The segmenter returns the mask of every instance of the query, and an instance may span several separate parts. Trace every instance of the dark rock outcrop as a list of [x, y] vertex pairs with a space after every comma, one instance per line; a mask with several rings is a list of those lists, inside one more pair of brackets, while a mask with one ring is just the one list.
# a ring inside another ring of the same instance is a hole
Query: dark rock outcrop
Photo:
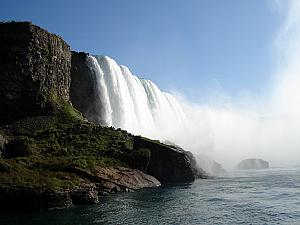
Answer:
[[43, 115], [48, 114], [52, 107], [51, 102], [48, 98], [57, 98], [69, 101], [69, 95], [70, 76], [71, 60], [71, 53], [68, 44], [58, 36], [50, 33], [43, 29], [28, 22], [17, 22], [13, 23], [0, 23], [0, 47], [1, 45], [0, 57], [0, 124], [2, 124], [29, 116], [38, 115]]
[[243, 170], [252, 169], [265, 169], [269, 168], [269, 163], [267, 161], [260, 159], [253, 158], [251, 159], [247, 159], [243, 160], [238, 164], [237, 169]]
[[99, 92], [95, 91], [97, 90], [96, 74], [89, 65], [88, 54], [83, 52], [72, 52], [72, 57], [71, 78], [72, 80], [70, 88], [70, 98], [72, 103], [75, 108], [81, 112], [84, 116], [86, 118], [90, 121], [96, 124], [103, 124], [99, 116], [101, 113], [101, 107], [99, 103]]
[[93, 184], [82, 188], [80, 188], [72, 190], [67, 193], [69, 193], [72, 200], [72, 202], [74, 205], [78, 205], [93, 204], [100, 202], [99, 201], [98, 191], [95, 185]]
[[[189, 159], [190, 161], [191, 168], [196, 179], [197, 178], [204, 179], [208, 178], [210, 174], [205, 171], [202, 167], [200, 167], [196, 157], [190, 152], [188, 151], [184, 151], [184, 150], [180, 148], [182, 150], [183, 150]], [[178, 148], [177, 146], [176, 148]]]
[[204, 175], [198, 168], [191, 166], [196, 164], [192, 154], [185, 151], [179, 148], [174, 147], [157, 142], [143, 137], [138, 136], [134, 138], [134, 149], [148, 149], [151, 155], [149, 163], [146, 170], [147, 173], [157, 178], [160, 182], [165, 184], [168, 183], [191, 182], [195, 180], [198, 176]]
[[0, 208], [0, 214], [9, 213], [28, 212], [37, 211], [56, 208], [69, 207], [73, 204], [69, 194], [64, 191], [55, 191], [46, 189], [25, 187], [4, 186], [0, 186], [0, 197], [1, 201]]
[[92, 63], [89, 58], [89, 53], [79, 52], [79, 53], [72, 51], [71, 81], [72, 80], [70, 87], [70, 99], [74, 107], [81, 112], [84, 116], [86, 118], [93, 123], [102, 125], [105, 123], [101, 119], [101, 115], [103, 115], [101, 105], [99, 101], [100, 98], [99, 93], [97, 86], [96, 78], [97, 74], [96, 73], [89, 64]]

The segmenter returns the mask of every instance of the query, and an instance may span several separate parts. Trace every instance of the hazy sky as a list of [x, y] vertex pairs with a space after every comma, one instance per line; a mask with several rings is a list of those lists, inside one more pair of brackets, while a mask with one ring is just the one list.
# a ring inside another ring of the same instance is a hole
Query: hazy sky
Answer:
[[93, 0], [87, 1], [71, 0], [67, 1], [57, 0], [46, 1], [36, 0], [19, 1], [15, 0], [1, 0], [0, 5], [0, 20], [27, 20], [63, 37], [71, 46], [74, 51], [85, 51], [95, 54], [107, 55], [115, 59], [118, 63], [128, 66], [134, 74], [152, 80], [163, 90], [174, 90], [184, 93], [191, 101], [205, 102], [207, 96], [212, 96], [216, 93], [222, 93], [234, 99], [242, 95], [248, 95], [260, 97], [264, 96], [267, 92], [269, 80], [274, 68], [273, 53], [273, 41], [280, 22], [280, 15], [273, 10], [271, 1], [255, 0], [228, 0], [224, 1], [216, 0], [150, 0]]

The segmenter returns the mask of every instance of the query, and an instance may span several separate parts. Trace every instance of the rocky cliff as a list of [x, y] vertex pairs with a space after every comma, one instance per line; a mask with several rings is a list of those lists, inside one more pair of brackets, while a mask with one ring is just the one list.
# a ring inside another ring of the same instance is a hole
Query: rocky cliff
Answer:
[[92, 79], [96, 76], [91, 68], [88, 64], [88, 54], [83, 52], [78, 53], [73, 51], [72, 56], [71, 78], [72, 80], [70, 88], [70, 97], [71, 101], [75, 108], [81, 112], [84, 116], [86, 118], [90, 121], [97, 124], [104, 124], [100, 119], [99, 121], [99, 116], [94, 115], [101, 115], [102, 111], [101, 107], [99, 104], [99, 93], [97, 92], [96, 83], [95, 79]]
[[0, 54], [0, 124], [4, 124], [14, 120], [34, 115], [46, 115], [53, 110], [52, 104], [50, 98], [59, 98], [68, 101], [69, 97], [70, 74], [71, 62], [71, 55], [70, 48], [67, 43], [58, 36], [50, 33], [28, 22], [20, 22], [16, 23], [0, 23], [0, 45], [1, 49]]
[[[178, 182], [191, 182], [203, 172], [197, 169], [192, 155], [180, 149], [140, 137], [136, 137], [120, 129], [99, 126], [87, 121], [78, 110], [92, 121], [89, 113], [93, 114], [95, 109], [89, 109], [85, 101], [77, 101], [77, 98], [93, 101], [93, 96], [90, 92], [93, 81], [86, 78], [85, 73], [89, 68], [85, 60], [89, 56], [84, 53], [73, 53], [71, 62], [71, 53], [69, 47], [61, 38], [27, 22], [0, 24], [0, 126], [0, 213], [37, 210], [69, 206], [73, 204], [81, 204], [94, 203], [98, 201], [99, 196], [119, 191], [132, 191], [146, 187], [156, 187], [162, 184]], [[70, 91], [73, 103], [79, 110], [74, 109], [69, 100]]]
[[193, 154], [188, 154], [184, 151], [182, 149], [163, 144], [149, 139], [138, 136], [134, 138], [134, 147], [135, 151], [148, 150], [150, 155], [149, 160], [145, 169], [147, 173], [157, 178], [160, 182], [165, 183], [172, 183], [189, 182], [194, 181], [197, 175], [194, 173], [192, 165], [193, 158]]

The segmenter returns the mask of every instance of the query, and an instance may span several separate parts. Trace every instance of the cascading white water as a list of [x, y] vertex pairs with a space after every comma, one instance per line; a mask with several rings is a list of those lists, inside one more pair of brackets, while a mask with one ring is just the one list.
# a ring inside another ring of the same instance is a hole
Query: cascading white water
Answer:
[[[196, 155], [205, 155], [222, 163], [225, 168], [231, 168], [244, 158], [261, 158], [276, 161], [277, 165], [281, 165], [281, 160], [285, 155], [278, 156], [282, 149], [289, 149], [285, 162], [291, 159], [298, 158], [299, 140], [299, 121], [298, 117], [290, 119], [262, 119], [258, 114], [237, 109], [224, 107], [214, 108], [208, 106], [194, 105], [184, 101], [178, 102], [171, 94], [163, 92], [152, 82], [133, 75], [127, 67], [118, 65], [114, 60], [104, 56], [89, 56], [87, 62], [90, 70], [87, 75], [93, 83], [91, 86], [93, 95], [91, 103], [91, 108], [85, 116], [92, 121], [104, 125], [126, 130], [136, 135], [141, 135], [149, 138], [176, 144], [184, 149], [192, 152]], [[214, 164], [205, 164], [202, 160], [199, 166], [209, 172], [214, 169], [209, 167]], [[280, 149], [272, 152], [268, 149]], [[283, 137], [282, 133], [290, 134]], [[205, 157], [205, 162], [209, 161]]]
[[131, 73], [127, 67], [118, 64], [112, 59], [106, 56], [89, 56], [88, 61], [88, 65], [94, 72], [95, 76], [96, 91], [98, 94], [99, 102], [95, 103], [101, 108], [101, 115], [96, 115], [93, 117], [99, 117], [98, 121], [101, 121], [102, 125], [111, 126], [124, 129], [135, 134], [140, 134], [149, 137], [164, 140], [169, 139], [171, 131], [173, 133], [174, 124], [178, 124], [178, 128], [183, 126], [185, 119], [185, 115], [180, 105], [172, 95], [161, 91], [154, 83], [149, 80], [141, 79]]
[[112, 110], [106, 84], [105, 85], [104, 75], [97, 61], [94, 57], [89, 57], [87, 62], [89, 67], [94, 71], [95, 77], [92, 76], [92, 81], [93, 79], [95, 86], [92, 88], [95, 88], [96, 98], [100, 100], [96, 102], [95, 102], [98, 109], [97, 111], [100, 112], [99, 115], [89, 115], [94, 118], [98, 118], [93, 121], [97, 121], [101, 124], [103, 124], [111, 126], [112, 122]]

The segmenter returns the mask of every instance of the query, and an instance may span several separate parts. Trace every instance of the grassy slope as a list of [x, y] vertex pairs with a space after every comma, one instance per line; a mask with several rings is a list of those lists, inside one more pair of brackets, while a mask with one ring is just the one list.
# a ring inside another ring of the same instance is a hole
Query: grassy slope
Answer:
[[[128, 156], [133, 157], [144, 157], [137, 154], [132, 154], [133, 150], [133, 136], [125, 131], [104, 127], [94, 125], [85, 121], [80, 114], [68, 103], [57, 100], [54, 95], [52, 99], [55, 109], [53, 115], [27, 118], [5, 126], [0, 127], [0, 132], [9, 142], [6, 147], [3, 157], [0, 161], [0, 184], [5, 185], [12, 185], [50, 188], [54, 189], [67, 188], [84, 185], [86, 183], [90, 183], [88, 179], [70, 171], [68, 168], [76, 167], [89, 172], [92, 172], [95, 165], [106, 166], [112, 165], [115, 166], [121, 165], [125, 167]], [[147, 152], [142, 151], [148, 158]], [[131, 157], [131, 161], [135, 161]]]

